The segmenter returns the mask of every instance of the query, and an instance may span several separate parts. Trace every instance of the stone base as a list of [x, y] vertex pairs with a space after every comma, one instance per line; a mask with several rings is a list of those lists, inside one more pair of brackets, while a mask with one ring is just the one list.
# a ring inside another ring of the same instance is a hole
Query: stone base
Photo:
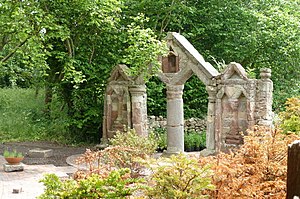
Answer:
[[161, 156], [162, 157], [171, 157], [173, 155], [178, 155], [182, 153], [183, 154], [185, 153], [181, 151], [169, 150], [164, 150]]
[[51, 149], [43, 149], [38, 148], [34, 149], [28, 151], [30, 152], [28, 153], [29, 157], [36, 158], [43, 158], [52, 157], [53, 155], [53, 150]]
[[95, 146], [94, 147], [95, 150], [102, 150], [109, 146], [109, 145], [105, 143], [101, 143], [99, 144], [98, 144]]
[[22, 171], [24, 170], [24, 165], [23, 163], [15, 164], [15, 165], [7, 163], [4, 163], [3, 166], [4, 171], [7, 172]]
[[200, 155], [198, 156], [203, 157], [205, 157], [213, 155], [217, 154], [216, 153], [216, 151], [215, 150], [205, 149], [201, 151], [200, 150]]

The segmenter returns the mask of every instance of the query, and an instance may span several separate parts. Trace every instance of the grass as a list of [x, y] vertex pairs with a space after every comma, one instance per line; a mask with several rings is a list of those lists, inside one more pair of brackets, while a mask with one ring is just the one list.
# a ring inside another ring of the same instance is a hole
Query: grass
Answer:
[[40, 91], [37, 97], [34, 89], [8, 88], [1, 88], [0, 91], [0, 142], [15, 141], [33, 141], [40, 140], [57, 141], [63, 143], [67, 143], [71, 142], [70, 137], [66, 129], [67, 119], [65, 113], [59, 110], [60, 105], [54, 97], [54, 101], [51, 105], [52, 112], [50, 117], [44, 114], [44, 93]]

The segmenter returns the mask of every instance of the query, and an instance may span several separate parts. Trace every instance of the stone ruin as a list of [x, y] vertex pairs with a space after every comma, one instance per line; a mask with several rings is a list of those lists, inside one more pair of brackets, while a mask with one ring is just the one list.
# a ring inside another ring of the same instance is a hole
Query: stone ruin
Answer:
[[[162, 71], [158, 76], [162, 82], [166, 83], [167, 107], [167, 146], [166, 155], [177, 154], [184, 151], [184, 123], [183, 100], [182, 96], [185, 82], [194, 74], [205, 84], [208, 95], [208, 104], [206, 138], [206, 148], [201, 154], [206, 155], [213, 154], [220, 151], [227, 151], [230, 147], [239, 145], [243, 143], [243, 138], [240, 132], [244, 132], [256, 124], [268, 126], [272, 126], [272, 98], [273, 84], [270, 79], [271, 75], [271, 69], [261, 69], [260, 79], [250, 79], [241, 65], [234, 62], [230, 63], [222, 73], [218, 72], [212, 65], [205, 60], [186, 38], [177, 33], [169, 33], [166, 39], [170, 50], [167, 57], [162, 58]], [[126, 128], [134, 128], [139, 135], [143, 136], [147, 136], [147, 115], [146, 92], [145, 84], [140, 81], [135, 81], [126, 74], [127, 67], [123, 65], [118, 65], [112, 72], [111, 76], [108, 82], [105, 99], [103, 126], [103, 142], [112, 137], [117, 130], [122, 131]]]
[[108, 81], [104, 103], [103, 129], [102, 142], [103, 144], [107, 143], [108, 139], [113, 137], [116, 131], [123, 131], [129, 128], [134, 128], [139, 135], [144, 136], [148, 136], [147, 129], [147, 106], [146, 87], [140, 77], [136, 79], [132, 78], [126, 74], [127, 66], [123, 65], [119, 65], [114, 68]]

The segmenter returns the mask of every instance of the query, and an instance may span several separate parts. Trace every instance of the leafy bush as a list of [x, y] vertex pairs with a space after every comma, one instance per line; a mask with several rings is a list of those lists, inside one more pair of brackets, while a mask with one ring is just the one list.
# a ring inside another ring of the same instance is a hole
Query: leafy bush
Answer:
[[286, 134], [288, 132], [293, 132], [299, 134], [300, 132], [300, 96], [298, 97], [296, 97], [287, 99], [286, 103], [286, 110], [280, 113], [279, 116], [281, 120], [280, 126]]
[[150, 155], [154, 153], [157, 148], [157, 140], [155, 136], [156, 135], [151, 134], [147, 137], [137, 135], [136, 131], [133, 129], [131, 129], [126, 132], [117, 132], [114, 137], [109, 140], [112, 146], [119, 146], [128, 147], [132, 147], [139, 150], [140, 152], [141, 153]]
[[74, 178], [82, 179], [93, 174], [97, 174], [102, 176], [106, 176], [112, 171], [117, 169], [126, 168], [130, 169], [131, 173], [130, 173], [132, 177], [137, 177], [141, 176], [144, 168], [137, 160], [138, 158], [142, 158], [142, 159], [146, 158], [147, 154], [143, 153], [139, 149], [131, 147], [115, 146], [111, 146], [113, 147], [108, 147], [103, 150], [99, 151], [92, 151], [88, 149], [81, 157], [77, 158], [76, 162], [79, 164], [85, 164], [88, 166], [88, 170], [77, 171]]
[[113, 138], [109, 140], [112, 145], [102, 150], [98, 151], [94, 151], [87, 149], [85, 153], [77, 159], [77, 163], [83, 163], [87, 165], [89, 169], [86, 171], [80, 171], [76, 172], [76, 178], [85, 178], [92, 174], [96, 174], [106, 176], [112, 171], [116, 169], [129, 168], [131, 172], [131, 177], [137, 177], [141, 175], [144, 167], [136, 160], [139, 158], [145, 158], [150, 155], [154, 153], [157, 147], [157, 141], [153, 135], [146, 137], [138, 136], [134, 130], [129, 130], [126, 133], [122, 132], [117, 132]]
[[157, 77], [152, 77], [146, 85], [147, 87], [147, 109], [148, 115], [150, 115], [161, 116], [166, 117], [166, 111], [167, 107], [166, 98], [166, 87], [164, 83]]
[[133, 183], [138, 183], [143, 180], [138, 179], [134, 179], [129, 177], [130, 169], [121, 169], [119, 170], [115, 170], [109, 173], [109, 176], [105, 177], [95, 174], [90, 175], [85, 179], [75, 180], [71, 179], [63, 180], [59, 179], [59, 177], [54, 174], [48, 174], [39, 182], [43, 182], [46, 188], [43, 194], [38, 197], [38, 199], [61, 198], [98, 198], [126, 198], [126, 196], [129, 196], [140, 187], [136, 184], [132, 187]]
[[155, 138], [156, 138], [157, 142], [157, 151], [160, 152], [161, 152], [167, 149], [167, 135], [166, 128], [155, 128], [153, 132], [152, 133]]
[[285, 198], [286, 191], [287, 161], [287, 154], [288, 144], [300, 138], [294, 134], [286, 135], [277, 130], [260, 127], [257, 127], [247, 133], [249, 135], [244, 137], [245, 144], [239, 149], [229, 154], [221, 153], [215, 157], [208, 157], [200, 159], [200, 166], [209, 162], [212, 164], [212, 169], [215, 174], [213, 177], [213, 183], [216, 187], [216, 190], [207, 192], [209, 194], [214, 198]]
[[206, 196], [201, 192], [204, 190], [213, 190], [215, 186], [211, 184], [211, 178], [213, 173], [208, 164], [200, 168], [196, 158], [188, 157], [182, 154], [175, 156], [171, 156], [171, 158], [161, 158], [157, 160], [153, 160], [148, 166], [154, 173], [150, 176], [150, 181], [148, 182], [150, 186], [146, 192], [146, 195], [150, 198], [168, 199], [169, 198], [185, 199], [190, 198], [203, 198]]
[[200, 133], [195, 131], [188, 131], [190, 132], [185, 132], [184, 137], [184, 142], [185, 150], [188, 151], [198, 151], [204, 149], [206, 146], [206, 133], [204, 132]]

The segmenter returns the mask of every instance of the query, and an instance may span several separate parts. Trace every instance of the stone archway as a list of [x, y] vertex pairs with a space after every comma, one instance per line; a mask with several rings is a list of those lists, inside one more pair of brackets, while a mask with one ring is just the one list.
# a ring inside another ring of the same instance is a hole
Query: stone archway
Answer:
[[[166, 84], [167, 96], [167, 148], [165, 155], [170, 155], [184, 152], [184, 131], [183, 100], [182, 96], [185, 82], [194, 74], [205, 84], [208, 95], [207, 128], [206, 135], [206, 149], [202, 151], [202, 155], [206, 155], [213, 154], [220, 151], [226, 151], [231, 147], [243, 143], [243, 139], [239, 132], [244, 131], [256, 124], [272, 126], [272, 98], [273, 84], [270, 79], [271, 75], [271, 69], [261, 69], [260, 79], [250, 79], [241, 65], [233, 62], [229, 64], [223, 73], [219, 73], [210, 63], [206, 62], [196, 49], [189, 42], [186, 38], [177, 33], [169, 33], [167, 37], [167, 41], [170, 51], [168, 56], [162, 58], [162, 73], [158, 74], [159, 79]], [[112, 136], [114, 132], [124, 126], [131, 128], [135, 128], [139, 135], [147, 135], [147, 110], [145, 85], [140, 82], [136, 82], [124, 73], [127, 67], [123, 65], [118, 65], [112, 72], [107, 88], [105, 101], [103, 123], [103, 138], [104, 140]]]
[[[203, 57], [199, 53], [190, 43], [185, 37], [177, 33], [169, 33], [167, 37], [167, 41], [170, 51], [169, 57], [162, 59], [162, 66], [163, 72], [159, 74], [159, 78], [167, 85], [167, 123], [168, 145], [167, 150], [164, 154], [169, 155], [181, 153], [184, 151], [184, 130], [183, 101], [182, 96], [185, 82], [194, 74], [206, 85], [208, 94], [211, 94], [210, 88], [214, 88], [216, 84], [215, 81], [215, 77], [219, 76], [220, 74], [212, 65], [205, 61]], [[213, 123], [214, 119], [214, 100], [209, 98], [207, 132], [207, 141], [206, 145], [207, 149], [215, 150], [214, 125]]]
[[186, 38], [177, 33], [169, 33], [167, 37], [167, 41], [170, 51], [169, 56], [162, 59], [162, 72], [159, 76], [161, 80], [167, 85], [167, 123], [168, 145], [166, 156], [183, 152], [184, 134], [183, 102], [182, 95], [185, 82], [194, 74], [205, 84], [208, 95], [207, 130], [206, 133], [206, 149], [202, 151], [202, 155], [206, 155], [213, 154], [220, 151], [227, 151], [230, 147], [239, 145], [243, 143], [243, 138], [240, 133], [241, 131], [245, 132], [249, 128], [256, 124], [272, 126], [272, 98], [273, 84], [270, 79], [271, 73], [271, 69], [261, 69], [261, 79], [249, 79], [244, 69], [240, 64], [233, 62], [229, 64], [223, 73], [219, 73], [210, 63], [206, 62], [196, 49], [189, 42]]

